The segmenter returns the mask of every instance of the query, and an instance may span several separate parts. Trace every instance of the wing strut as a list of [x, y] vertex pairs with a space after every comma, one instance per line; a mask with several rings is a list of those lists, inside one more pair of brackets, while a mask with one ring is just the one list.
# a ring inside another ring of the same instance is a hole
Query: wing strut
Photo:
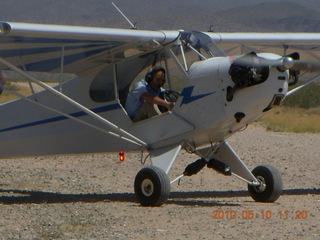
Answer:
[[188, 74], [187, 69], [185, 69], [182, 65], [179, 60], [171, 49], [169, 49], [168, 52], [169, 54], [172, 58], [176, 64], [179, 70], [183, 73], [185, 78], [188, 78]]
[[[87, 114], [93, 118], [101, 122], [111, 128], [115, 132], [112, 132], [101, 129], [104, 132], [114, 136], [117, 136], [122, 139], [136, 144], [136, 145], [147, 148], [147, 144], [138, 138], [129, 133], [106, 119], [70, 98], [46, 84], [36, 79], [35, 77], [31, 76], [25, 72], [2, 58], [0, 58], [0, 62], [14, 71], [20, 74], [25, 77], [29, 80], [33, 82], [42, 87], [56, 96], [60, 98], [74, 106]], [[45, 106], [46, 108], [54, 111], [67, 117], [71, 119], [76, 119], [69, 115]], [[79, 121], [97, 129], [95, 126], [87, 123], [78, 119], [76, 120]]]
[[304, 83], [304, 84], [300, 86], [295, 88], [287, 93], [286, 96], [286, 97], [300, 90], [311, 83], [316, 81], [320, 79], [320, 74], [317, 75]]

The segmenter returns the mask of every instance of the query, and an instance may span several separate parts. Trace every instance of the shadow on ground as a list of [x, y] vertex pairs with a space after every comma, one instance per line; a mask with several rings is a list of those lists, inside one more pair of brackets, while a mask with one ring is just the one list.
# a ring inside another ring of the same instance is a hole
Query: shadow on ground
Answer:
[[[86, 203], [105, 202], [122, 202], [137, 203], [136, 198], [134, 193], [121, 193], [99, 194], [91, 193], [93, 194], [68, 194], [62, 193], [20, 190], [1, 189], [0, 192], [0, 204], [10, 205], [17, 204], [54, 204], [80, 202]], [[226, 203], [219, 203], [216, 201], [212, 201], [212, 198], [220, 198], [249, 197], [249, 192], [242, 190], [240, 191], [214, 191], [208, 192], [204, 191], [182, 192], [171, 192], [167, 204], [188, 205], [202, 205], [200, 206], [226, 205]], [[316, 195], [320, 195], [320, 189], [288, 189], [283, 191], [282, 195], [306, 195], [311, 194]], [[240, 205], [236, 204], [228, 203], [227, 205]], [[206, 198], [208, 200], [201, 200]]]

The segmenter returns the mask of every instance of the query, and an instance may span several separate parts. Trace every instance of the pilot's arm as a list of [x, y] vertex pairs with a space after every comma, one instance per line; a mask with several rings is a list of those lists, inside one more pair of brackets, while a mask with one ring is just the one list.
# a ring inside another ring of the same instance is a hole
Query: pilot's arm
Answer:
[[170, 109], [171, 111], [174, 106], [174, 102], [172, 102], [166, 101], [157, 96], [153, 96], [152, 94], [147, 93], [143, 93], [140, 97], [144, 100], [153, 104], [160, 105], [165, 107], [169, 109], [169, 111]]

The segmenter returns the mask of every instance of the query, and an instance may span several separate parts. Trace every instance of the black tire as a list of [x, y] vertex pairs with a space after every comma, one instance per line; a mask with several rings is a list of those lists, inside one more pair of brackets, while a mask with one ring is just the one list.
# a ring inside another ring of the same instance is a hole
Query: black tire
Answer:
[[255, 168], [252, 172], [255, 177], [262, 183], [261, 186], [256, 186], [248, 185], [248, 189], [251, 196], [255, 201], [260, 202], [275, 202], [280, 196], [282, 192], [283, 187], [281, 174], [280, 173], [277, 168], [274, 167], [270, 165], [260, 165]]
[[169, 179], [167, 175], [163, 170], [155, 166], [151, 166], [141, 169], [136, 176], [134, 184], [134, 188], [136, 196], [138, 200], [142, 206], [160, 206], [166, 202], [169, 196], [170, 192], [170, 188], [171, 188]]

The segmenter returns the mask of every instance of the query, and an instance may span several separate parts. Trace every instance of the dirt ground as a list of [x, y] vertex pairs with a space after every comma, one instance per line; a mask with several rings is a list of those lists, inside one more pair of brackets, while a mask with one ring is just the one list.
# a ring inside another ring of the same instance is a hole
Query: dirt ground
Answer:
[[[262, 128], [255, 126], [230, 138], [228, 142], [248, 166], [251, 169], [260, 164], [265, 163], [273, 165], [281, 171], [284, 184], [283, 195], [274, 203], [257, 203], [248, 195], [246, 183], [234, 177], [221, 175], [208, 168], [203, 169], [198, 175], [183, 178], [180, 184], [173, 184], [168, 202], [160, 207], [142, 207], [136, 202], [133, 190], [133, 182], [136, 174], [142, 167], [139, 154], [126, 154], [125, 162], [119, 163], [117, 154], [97, 154], [82, 156], [63, 156], [0, 160], [0, 239], [165, 239], [316, 239], [320, 239], [320, 190], [319, 169], [320, 134], [298, 134], [265, 132]], [[180, 175], [188, 164], [198, 158], [183, 151], [182, 150], [169, 175], [171, 180]]]

